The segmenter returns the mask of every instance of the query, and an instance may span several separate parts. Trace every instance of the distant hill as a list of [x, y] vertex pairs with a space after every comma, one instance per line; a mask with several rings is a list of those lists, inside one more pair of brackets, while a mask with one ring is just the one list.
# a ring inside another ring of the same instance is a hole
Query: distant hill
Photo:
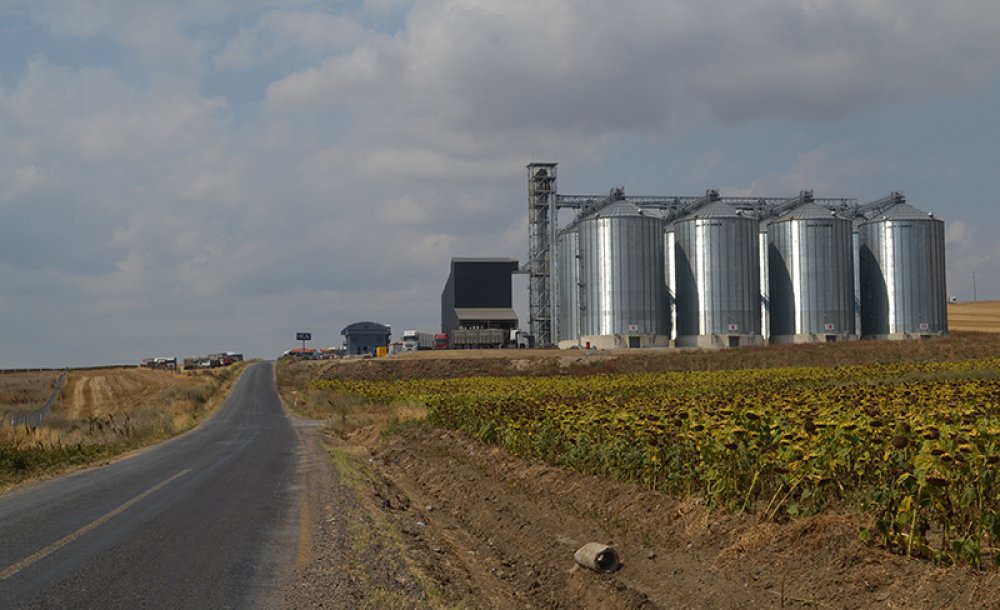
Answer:
[[981, 301], [964, 303], [948, 304], [948, 311], [949, 331], [965, 331], [1000, 332], [1000, 301]]

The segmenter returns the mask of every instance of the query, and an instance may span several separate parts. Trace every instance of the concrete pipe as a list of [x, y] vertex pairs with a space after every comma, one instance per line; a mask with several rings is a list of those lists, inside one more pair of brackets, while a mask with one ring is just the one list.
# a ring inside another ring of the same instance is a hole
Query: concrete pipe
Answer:
[[617, 553], [612, 547], [598, 542], [592, 542], [585, 545], [575, 552], [574, 557], [577, 564], [581, 566], [597, 572], [610, 573], [617, 571], [621, 566]]

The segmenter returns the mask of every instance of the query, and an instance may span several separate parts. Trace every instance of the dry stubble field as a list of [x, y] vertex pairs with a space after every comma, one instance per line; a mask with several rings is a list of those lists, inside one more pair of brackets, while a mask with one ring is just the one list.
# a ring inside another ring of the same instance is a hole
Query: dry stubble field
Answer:
[[1000, 333], [1000, 302], [993, 301], [948, 304], [948, 314], [950, 330], [955, 331], [967, 331]]

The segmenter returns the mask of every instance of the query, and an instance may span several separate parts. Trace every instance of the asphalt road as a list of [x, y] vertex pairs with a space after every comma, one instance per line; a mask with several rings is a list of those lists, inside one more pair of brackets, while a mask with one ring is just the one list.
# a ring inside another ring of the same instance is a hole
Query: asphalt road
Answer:
[[277, 397], [270, 363], [258, 363], [246, 369], [226, 403], [201, 427], [132, 457], [101, 467], [53, 480], [0, 496], [0, 608], [226, 608], [271, 607], [280, 604], [281, 594], [293, 574], [298, 543], [297, 436]]

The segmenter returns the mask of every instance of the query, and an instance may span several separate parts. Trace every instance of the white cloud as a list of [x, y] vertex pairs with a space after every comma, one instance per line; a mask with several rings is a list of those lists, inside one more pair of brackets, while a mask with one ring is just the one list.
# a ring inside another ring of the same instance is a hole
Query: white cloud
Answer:
[[8, 95], [0, 100], [12, 124], [13, 136], [25, 150], [34, 151], [50, 148], [75, 153], [90, 161], [132, 160], [147, 154], [163, 153], [165, 149], [190, 146], [203, 142], [205, 136], [224, 119], [226, 101], [159, 87], [141, 88], [123, 81], [109, 69], [85, 68], [75, 71], [37, 59], [30, 62], [25, 76]]
[[434, 126], [488, 134], [505, 131], [569, 134], [584, 129], [591, 133], [657, 131], [667, 134], [702, 116], [736, 122], [761, 118], [834, 119], [855, 111], [977, 88], [1000, 65], [1000, 51], [992, 39], [1000, 17], [989, 2], [965, 2], [959, 11], [939, 3], [896, 1], [806, 4], [772, 1], [688, 4], [639, 1], [623, 3], [515, 0], [490, 5], [462, 0], [417, 1], [408, 16], [405, 35], [390, 37], [372, 34], [354, 50], [292, 75], [270, 86], [267, 100], [276, 106], [363, 104], [392, 122], [428, 121]]
[[945, 239], [947, 245], [951, 246], [964, 244], [969, 242], [974, 229], [965, 221], [960, 219], [953, 221], [947, 225]]
[[273, 59], [283, 53], [299, 52], [312, 59], [321, 58], [327, 54], [351, 48], [362, 42], [368, 34], [357, 19], [345, 16], [298, 10], [275, 10], [267, 13], [250, 27], [241, 29], [237, 36], [228, 42], [214, 57], [215, 66], [224, 69], [246, 69]]
[[[963, 178], [947, 168], [969, 169], [930, 146], [920, 159], [884, 148], [869, 150], [864, 139], [846, 135], [822, 143], [798, 134], [798, 125], [836, 124], [862, 112], [971, 94], [994, 81], [1000, 58], [994, 39], [1000, 17], [992, 2], [731, 0], [709, 3], [645, 0], [611, 3], [595, 0], [370, 0], [352, 5], [309, 0], [267, 1], [44, 0], [30, 5], [34, 18], [59, 36], [121, 48], [119, 57], [82, 56], [66, 67], [43, 48], [23, 52], [32, 59], [0, 91], [0, 196], [6, 219], [0, 230], [0, 306], [29, 317], [43, 298], [75, 307], [61, 318], [125, 340], [130, 332], [146, 339], [132, 350], [198, 353], [197, 337], [242, 337], [262, 354], [301, 324], [320, 319], [334, 330], [360, 317], [433, 329], [449, 257], [467, 255], [524, 256], [527, 229], [524, 165], [532, 159], [556, 159], [602, 191], [631, 171], [615, 155], [640, 144], [704, 182], [724, 181], [723, 194], [776, 194], [814, 187], [818, 196], [859, 196], [858, 184], [877, 190], [933, 165], [941, 181]], [[755, 176], [735, 178], [746, 162], [728, 148], [728, 128], [763, 124], [758, 136], [786, 152]], [[968, 216], [949, 224], [949, 267], [991, 263], [981, 252], [988, 224]], [[724, 133], [720, 141], [688, 159], [686, 142], [707, 125]], [[143, 324], [152, 318], [165, 331], [153, 333]], [[12, 367], [17, 353], [0, 351]]]

